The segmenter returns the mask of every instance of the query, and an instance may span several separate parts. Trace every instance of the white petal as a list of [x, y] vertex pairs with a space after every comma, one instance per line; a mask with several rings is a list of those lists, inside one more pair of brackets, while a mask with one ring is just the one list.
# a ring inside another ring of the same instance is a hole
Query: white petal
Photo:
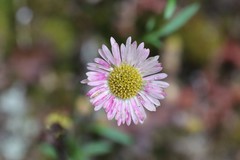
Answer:
[[108, 120], [112, 120], [116, 114], [117, 112], [117, 110], [120, 104], [119, 105], [118, 101], [115, 101], [113, 105], [109, 111], [107, 112], [107, 116]]
[[131, 123], [131, 116], [129, 103], [126, 102], [126, 116], [127, 114], [126, 120], [126, 124], [129, 126]]
[[103, 81], [93, 81], [86, 83], [90, 86], [96, 86], [106, 84], [108, 82], [105, 80], [101, 80]]
[[128, 37], [127, 41], [126, 42], [126, 46], [130, 45], [131, 43], [131, 37]]
[[150, 53], [150, 50], [148, 49], [143, 49], [138, 51], [139, 55], [139, 59], [138, 57], [139, 63], [138, 62], [139, 66], [142, 62], [146, 60]]
[[98, 49], [98, 52], [103, 59], [109, 64], [110, 64], [110, 62], [106, 55], [105, 54], [102, 49]]
[[98, 101], [94, 104], [95, 106], [94, 110], [97, 111], [103, 107], [110, 98], [111, 96], [112, 95], [108, 94], [107, 95], [102, 98], [102, 99]]
[[110, 63], [108, 63], [104, 60], [101, 58], [95, 58], [94, 60], [97, 64], [101, 64], [103, 66], [107, 68], [108, 68], [112, 67], [108, 64]]
[[107, 90], [107, 89], [106, 85], [101, 85], [99, 86], [93, 87], [92, 89], [87, 92], [87, 96], [90, 96], [88, 97], [93, 98], [100, 94], [102, 92]]
[[122, 121], [120, 117], [117, 121], [117, 125], [120, 126], [122, 122]]
[[114, 104], [114, 97], [112, 94], [111, 97], [109, 99], [103, 107], [107, 113], [108, 112], [109, 112], [113, 106]]
[[130, 109], [131, 116], [134, 123], [137, 124], [138, 124], [138, 119], [136, 113], [135, 113], [133, 108], [135, 108], [133, 106], [135, 105], [136, 107], [136, 105], [133, 98], [129, 100], [131, 101], [127, 102], [131, 105], [129, 105]]
[[126, 103], [124, 100], [123, 103], [121, 110], [121, 113], [122, 117], [121, 115], [122, 121], [122, 123], [125, 124], [126, 118], [126, 106], [127, 108]]
[[152, 103], [157, 106], [161, 105], [160, 104], [159, 100], [151, 96], [147, 93], [145, 91], [141, 91], [142, 94]]
[[155, 67], [150, 69], [146, 69], [142, 71], [141, 72], [141, 73], [144, 77], [150, 75], [158, 73], [162, 70], [162, 67], [158, 66], [160, 67]]
[[158, 80], [166, 78], [168, 75], [165, 73], [158, 73], [160, 74], [156, 74], [142, 78], [145, 80]]
[[82, 84], [86, 84], [90, 81], [87, 79], [85, 79], [81, 81]]
[[102, 45], [102, 48], [103, 52], [107, 58], [108, 58], [111, 63], [115, 65], [115, 62], [113, 56], [108, 48], [104, 45]]
[[112, 45], [112, 52], [117, 66], [118, 65], [121, 63], [121, 59], [120, 54], [119, 45], [116, 43]]
[[126, 62], [127, 56], [126, 58], [127, 55], [126, 48], [124, 44], [121, 44], [120, 48], [121, 52], [122, 62]]
[[158, 63], [158, 57], [160, 56], [154, 56], [156, 57], [151, 57], [144, 61], [138, 65], [139, 68], [145, 70], [150, 70], [155, 67], [160, 65], [159, 61]]
[[94, 104], [98, 102], [99, 103], [103, 102], [105, 97], [109, 94], [109, 93], [108, 89], [107, 91], [104, 91], [100, 93], [89, 101], [93, 102], [91, 103]]
[[100, 104], [94, 107], [94, 111], [98, 111], [99, 110], [103, 107], [103, 103]]
[[165, 88], [169, 87], [169, 83], [162, 81], [153, 81], [150, 83], [156, 84], [161, 87], [164, 88]]
[[144, 49], [144, 42], [140, 43], [137, 49], [138, 51]]
[[138, 94], [141, 95], [137, 98], [141, 99], [142, 98], [142, 100], [140, 100], [140, 101], [145, 108], [150, 111], [156, 111], [156, 107], [141, 93]]
[[112, 37], [111, 36], [110, 41], [112, 46], [116, 43], [115, 39]]
[[129, 45], [129, 47], [127, 49], [127, 63], [131, 65], [133, 65], [136, 59], [138, 58], [136, 54], [137, 46], [137, 42], [135, 41], [134, 40], [133, 44]]
[[142, 105], [137, 98], [138, 97], [134, 97], [135, 103], [136, 101], [137, 106], [134, 106], [134, 110], [138, 118], [140, 123], [143, 123], [146, 117], [146, 115], [145, 110], [144, 110]]
[[87, 68], [88, 70], [100, 73], [107, 74], [110, 72], [99, 68], [88, 66]]

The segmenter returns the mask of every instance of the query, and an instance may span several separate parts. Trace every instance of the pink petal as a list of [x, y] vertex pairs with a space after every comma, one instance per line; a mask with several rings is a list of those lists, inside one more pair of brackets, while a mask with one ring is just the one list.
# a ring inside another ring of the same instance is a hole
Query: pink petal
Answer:
[[137, 64], [141, 64], [144, 60], [146, 60], [150, 53], [150, 50], [148, 49], [143, 49], [139, 51], [139, 56], [138, 60], [139, 58], [139, 63]]
[[125, 113], [126, 104], [124, 100], [122, 103], [121, 111], [121, 115], [122, 123], [125, 124], [126, 116], [126, 111]]
[[90, 86], [97, 86], [102, 85], [107, 83], [106, 80], [101, 80], [103, 81], [93, 81], [86, 83]]
[[115, 65], [115, 61], [113, 57], [113, 56], [108, 48], [104, 45], [102, 45], [102, 48], [103, 52], [107, 58], [111, 63]]
[[94, 106], [95, 105], [97, 104], [95, 103], [99, 103], [100, 101], [100, 104], [102, 100], [102, 103], [104, 99], [107, 95], [108, 97], [109, 91], [108, 90], [106, 91], [104, 91], [100, 93], [96, 96], [90, 100]]
[[122, 60], [122, 62], [126, 62], [127, 57], [125, 56], [127, 56], [126, 49], [125, 45], [123, 44], [121, 44], [120, 48]]
[[86, 84], [90, 81], [87, 79], [85, 79], [81, 81], [82, 84]]
[[130, 46], [127, 48], [127, 63], [131, 65], [133, 65], [135, 60], [138, 58], [136, 54], [137, 45], [136, 40], [135, 43], [134, 41], [132, 45], [128, 45]]
[[110, 62], [106, 55], [105, 54], [102, 49], [98, 49], [98, 52], [103, 59], [109, 64], [110, 64]]
[[130, 109], [131, 107], [129, 105], [128, 100], [126, 103], [126, 124], [129, 126], [131, 124], [131, 120]]
[[97, 70], [97, 68], [102, 69], [108, 71], [110, 71], [110, 67], [106, 67], [100, 64], [94, 63], [88, 63], [88, 66], [93, 67], [95, 67]]
[[91, 71], [97, 72], [102, 74], [106, 74], [106, 75], [110, 72], [99, 68], [88, 66], [87, 69]]
[[162, 69], [162, 67], [158, 66], [159, 67], [155, 67], [150, 69], [146, 69], [142, 72], [141, 72], [144, 77], [150, 75], [155, 74], [161, 71]]
[[91, 81], [96, 81], [107, 80], [107, 76], [103, 75], [99, 76], [93, 75], [89, 76], [88, 75], [88, 80]]
[[106, 112], [109, 112], [113, 106], [114, 106], [116, 102], [115, 103], [114, 97], [112, 94], [109, 100], [108, 100], [104, 107]]
[[167, 82], [161, 81], [152, 81], [151, 83], [155, 84], [163, 88], [165, 88], [169, 87], [169, 84]]
[[133, 108], [138, 118], [140, 123], [143, 123], [146, 117], [146, 114], [144, 110], [142, 105], [136, 97], [134, 97], [135, 102], [137, 105], [132, 107], [135, 107]]
[[142, 78], [145, 80], [158, 80], [166, 78], [168, 75], [165, 73], [158, 73], [160, 74], [156, 74]]
[[95, 58], [94, 61], [99, 64], [107, 68], [108, 68], [112, 67], [104, 60], [100, 58]]
[[150, 102], [157, 106], [161, 105], [160, 104], [159, 100], [155, 99], [157, 98], [152, 97], [147, 93], [143, 91], [141, 91], [141, 94], [147, 98]]
[[128, 37], [127, 41], [126, 42], [126, 46], [127, 46], [131, 44], [131, 39], [132, 41], [131, 37]]
[[88, 97], [93, 98], [97, 95], [105, 90], [107, 90], [107, 85], [103, 85], [95, 87], [94, 87], [90, 90], [87, 92], [87, 96], [90, 96]]
[[120, 117], [117, 121], [117, 125], [120, 126], [122, 122], [122, 121]]
[[119, 45], [116, 43], [112, 45], [112, 52], [117, 66], [118, 65], [121, 63], [121, 59], [120, 54]]
[[91, 72], [87, 72], [86, 75], [89, 76], [100, 76], [104, 75], [104, 73], [96, 72], [89, 71]]
[[110, 111], [107, 112], [107, 116], [108, 120], [112, 120], [115, 116], [117, 112], [118, 104], [115, 105], [117, 106], [113, 106]]
[[133, 98], [129, 100], [131, 101], [128, 103], [130, 103], [129, 108], [130, 106], [130, 111], [132, 119], [135, 124], [138, 124], [138, 118], [133, 108], [135, 108], [133, 107], [137, 105], [136, 104]]
[[96, 102], [94, 104], [95, 107], [94, 110], [97, 111], [103, 107], [104, 104], [105, 106], [105, 104], [109, 99], [111, 95], [109, 94], [103, 97], [103, 98]]
[[156, 111], [156, 107], [150, 102], [149, 101], [143, 94], [139, 93], [141, 95], [137, 97], [139, 98], [139, 99], [142, 104], [147, 110], [152, 111]]
[[139, 67], [145, 69], [143, 68], [147, 69], [145, 68], [150, 69], [152, 68], [158, 64], [159, 64], [158, 61], [159, 56], [154, 56], [156, 57], [151, 57], [144, 61], [140, 64], [139, 63]]
[[142, 42], [142, 44], [141, 42], [137, 48], [138, 51], [142, 50], [143, 48], [144, 50], [144, 42]]

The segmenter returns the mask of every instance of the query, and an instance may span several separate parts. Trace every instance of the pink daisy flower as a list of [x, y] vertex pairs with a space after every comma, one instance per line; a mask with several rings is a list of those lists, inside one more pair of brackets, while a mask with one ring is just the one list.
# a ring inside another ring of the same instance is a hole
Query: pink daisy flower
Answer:
[[98, 51], [101, 57], [102, 58], [95, 58], [93, 63], [88, 63], [88, 68], [90, 71], [86, 73], [88, 78], [80, 82], [93, 87], [93, 88], [89, 90], [87, 94], [90, 98], [90, 102], [95, 106], [94, 110], [98, 112], [102, 107], [105, 111], [109, 120], [116, 119], [118, 125], [125, 124], [130, 125], [132, 121], [136, 124], [143, 123], [146, 118], [146, 114], [145, 109], [152, 111], [156, 111], [156, 107], [160, 106], [160, 100], [165, 98], [164, 88], [166, 88], [170, 85], [166, 82], [162, 81], [162, 79], [166, 78], [167, 74], [163, 73], [159, 73], [162, 69], [162, 65], [158, 62], [159, 56], [152, 57], [148, 58], [150, 50], [144, 47], [144, 43], [141, 43], [138, 47], [136, 41], [131, 44], [131, 37], [127, 38], [126, 45], [121, 44], [120, 48], [112, 36], [110, 40], [111, 44], [111, 51], [104, 45]]

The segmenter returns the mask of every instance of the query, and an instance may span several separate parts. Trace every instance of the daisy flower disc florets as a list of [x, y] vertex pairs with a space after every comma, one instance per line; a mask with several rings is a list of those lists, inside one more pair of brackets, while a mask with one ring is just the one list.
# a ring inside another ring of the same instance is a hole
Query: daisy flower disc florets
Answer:
[[148, 58], [149, 54], [149, 49], [144, 48], [144, 43], [141, 43], [138, 47], [136, 42], [131, 43], [131, 36], [126, 40], [126, 45], [122, 44], [119, 46], [113, 38], [110, 39], [111, 45], [111, 51], [104, 45], [98, 51], [101, 57], [102, 58], [95, 58], [93, 63], [88, 63], [88, 69], [91, 70], [85, 74], [89, 77], [81, 82], [93, 87], [87, 94], [90, 98], [90, 102], [95, 106], [94, 110], [98, 110], [104, 108], [105, 111], [109, 120], [116, 118], [118, 125], [125, 124], [130, 125], [132, 121], [136, 124], [143, 123], [146, 118], [145, 109], [152, 111], [156, 111], [156, 107], [160, 106], [160, 100], [165, 98], [164, 88], [166, 88], [170, 85], [166, 82], [162, 81], [162, 79], [166, 78], [167, 74], [163, 73], [159, 73], [162, 69], [161, 65], [158, 61], [159, 56], [152, 57]]

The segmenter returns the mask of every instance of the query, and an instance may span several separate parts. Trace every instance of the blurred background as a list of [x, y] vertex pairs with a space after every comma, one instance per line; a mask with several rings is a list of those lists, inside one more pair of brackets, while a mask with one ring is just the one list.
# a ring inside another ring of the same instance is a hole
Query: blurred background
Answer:
[[[99, 159], [108, 160], [161, 160], [240, 160], [240, 0], [234, 0], [118, 0], [0, 0], [0, 160], [95, 160]], [[118, 43], [124, 43], [129, 35], [139, 43], [143, 41], [148, 49], [150, 48], [152, 56], [159, 55], [165, 71], [169, 75], [166, 80], [171, 86], [166, 90], [167, 96], [155, 113], [147, 112], [148, 117], [144, 124], [116, 127], [116, 121], [107, 121], [104, 111], [94, 112], [85, 94], [89, 88], [79, 82], [85, 78], [86, 64], [98, 56], [97, 50], [103, 43], [110, 47], [109, 39], [112, 35]]]

